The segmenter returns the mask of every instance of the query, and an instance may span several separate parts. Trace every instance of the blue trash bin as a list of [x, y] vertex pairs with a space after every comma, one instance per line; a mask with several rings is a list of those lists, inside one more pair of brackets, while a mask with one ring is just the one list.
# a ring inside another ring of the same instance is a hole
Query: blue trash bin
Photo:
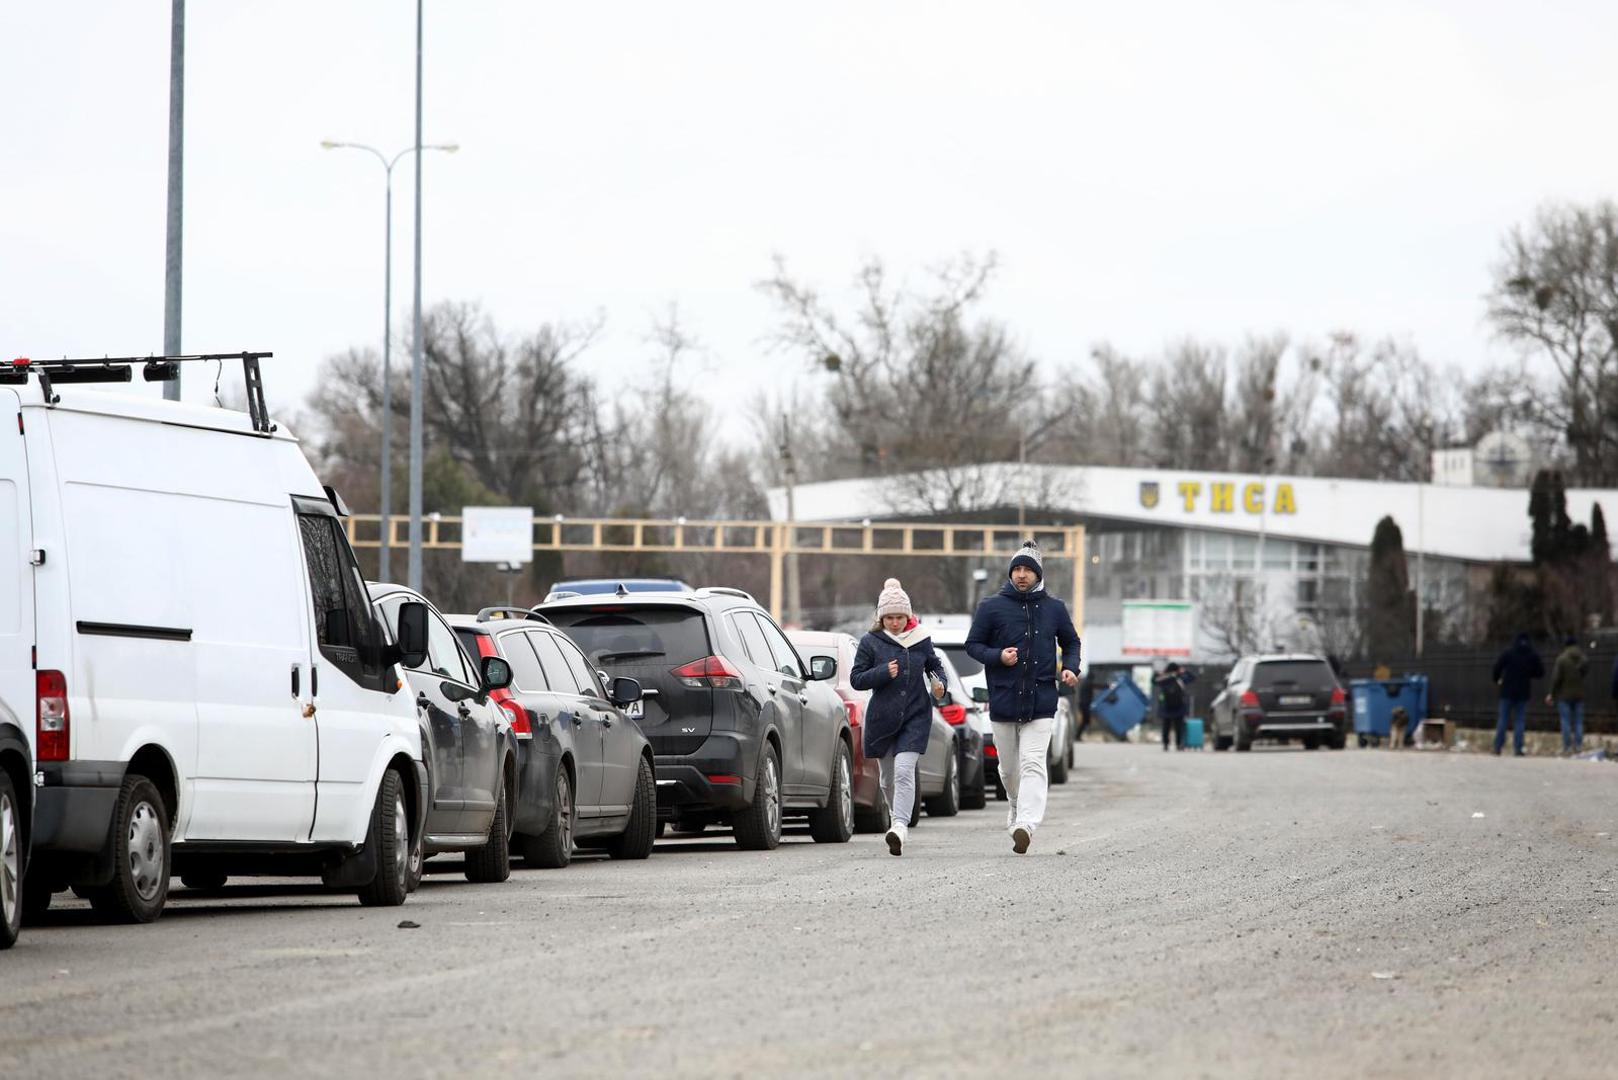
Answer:
[[1391, 736], [1394, 709], [1403, 709], [1407, 718], [1403, 733], [1406, 738], [1410, 737], [1426, 716], [1429, 681], [1427, 675], [1408, 675], [1384, 680], [1351, 680], [1350, 689], [1353, 705], [1353, 727], [1361, 745], [1377, 745]]
[[1127, 674], [1120, 674], [1092, 703], [1092, 713], [1100, 718], [1115, 737], [1122, 739], [1134, 728], [1143, 722], [1148, 712], [1149, 702], [1145, 694]]

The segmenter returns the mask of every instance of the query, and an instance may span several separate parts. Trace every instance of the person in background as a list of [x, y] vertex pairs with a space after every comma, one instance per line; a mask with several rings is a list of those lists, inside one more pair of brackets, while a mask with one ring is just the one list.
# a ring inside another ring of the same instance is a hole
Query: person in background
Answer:
[[901, 856], [915, 805], [917, 764], [928, 746], [932, 723], [932, 701], [945, 696], [946, 672], [932, 645], [929, 632], [920, 626], [899, 579], [889, 578], [879, 596], [876, 623], [859, 642], [849, 679], [854, 689], [871, 691], [864, 727], [864, 750], [866, 757], [879, 759], [881, 785], [889, 808], [890, 827], [885, 837], [891, 855]]
[[1502, 753], [1508, 723], [1514, 722], [1514, 756], [1524, 756], [1524, 742], [1526, 711], [1531, 696], [1530, 685], [1532, 681], [1545, 675], [1544, 663], [1533, 649], [1528, 633], [1519, 633], [1511, 645], [1501, 653], [1493, 666], [1492, 677], [1500, 689], [1498, 720], [1493, 745], [1493, 753], [1497, 756]]
[[1570, 754], [1582, 751], [1584, 722], [1584, 679], [1589, 667], [1588, 659], [1579, 647], [1575, 636], [1570, 634], [1564, 640], [1564, 647], [1554, 662], [1546, 704], [1555, 704], [1559, 714], [1563, 753]]
[[1093, 671], [1087, 671], [1082, 680], [1078, 689], [1077, 702], [1080, 715], [1080, 721], [1076, 735], [1076, 740], [1082, 740], [1087, 729], [1091, 722], [1093, 701], [1095, 690], [1095, 676]]
[[1158, 699], [1158, 711], [1163, 730], [1162, 739], [1164, 752], [1168, 751], [1172, 733], [1175, 750], [1184, 749], [1184, 724], [1189, 708], [1189, 695], [1186, 686], [1195, 679], [1194, 673], [1182, 668], [1177, 662], [1171, 661], [1159, 675], [1154, 678]]

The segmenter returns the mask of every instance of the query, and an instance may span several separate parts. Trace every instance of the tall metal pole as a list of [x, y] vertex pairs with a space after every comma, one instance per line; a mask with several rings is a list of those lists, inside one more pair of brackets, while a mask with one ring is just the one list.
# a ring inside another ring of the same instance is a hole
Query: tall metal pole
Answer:
[[795, 497], [796, 467], [791, 445], [790, 420], [783, 413], [781, 450], [783, 461], [786, 492], [786, 542], [787, 552], [785, 556], [785, 622], [794, 625], [801, 625], [801, 598], [798, 556], [795, 551], [796, 531]]
[[[164, 352], [168, 355], [181, 355], [182, 238], [184, 59], [184, 0], [172, 0], [170, 83], [165, 261]], [[180, 374], [176, 371], [174, 378], [164, 384], [164, 398], [171, 400], [180, 400]]]
[[422, 70], [423, 0], [417, 0], [415, 133], [414, 252], [413, 325], [410, 420], [409, 503], [409, 547], [407, 583], [412, 589], [420, 590], [423, 576], [422, 556], [423, 402], [423, 357], [421, 299], [421, 212]]
[[391, 431], [392, 425], [391, 402], [391, 187], [392, 162], [386, 168], [385, 278], [384, 323], [384, 351], [382, 371], [382, 445], [380, 505], [381, 529], [379, 556], [378, 581], [391, 582]]

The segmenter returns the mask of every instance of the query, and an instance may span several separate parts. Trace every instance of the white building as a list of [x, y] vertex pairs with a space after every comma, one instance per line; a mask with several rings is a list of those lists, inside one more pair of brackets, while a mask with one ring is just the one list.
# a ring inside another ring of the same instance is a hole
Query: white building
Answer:
[[[1390, 515], [1401, 529], [1413, 585], [1419, 580], [1425, 605], [1463, 618], [1460, 607], [1497, 562], [1529, 563], [1531, 533], [1526, 489], [1122, 468], [991, 464], [943, 473], [799, 485], [794, 492], [797, 521], [933, 520], [926, 492], [950, 487], [964, 507], [960, 516], [1002, 522], [1024, 505], [1032, 522], [1054, 520], [1087, 527], [1084, 617], [1088, 656], [1101, 663], [1126, 659], [1122, 613], [1126, 600], [1190, 600], [1196, 605], [1195, 659], [1218, 659], [1238, 650], [1237, 637], [1263, 645], [1341, 651], [1351, 647], [1376, 521]], [[1618, 490], [1568, 490], [1568, 512], [1574, 521], [1588, 523], [1594, 504], [1618, 510]], [[785, 491], [770, 492], [772, 515], [785, 520]], [[1053, 587], [1071, 586], [1070, 568], [1051, 575]]]

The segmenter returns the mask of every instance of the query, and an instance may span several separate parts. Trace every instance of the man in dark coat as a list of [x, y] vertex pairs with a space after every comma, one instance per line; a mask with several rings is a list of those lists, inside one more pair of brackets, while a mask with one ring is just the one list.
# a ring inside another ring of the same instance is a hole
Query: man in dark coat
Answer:
[[1158, 713], [1162, 726], [1162, 742], [1164, 751], [1168, 750], [1172, 734], [1173, 744], [1177, 750], [1184, 748], [1185, 721], [1189, 708], [1189, 694], [1186, 685], [1194, 680], [1194, 674], [1171, 660], [1162, 673], [1154, 678], [1158, 696]]
[[1523, 757], [1526, 711], [1531, 694], [1530, 687], [1532, 680], [1545, 676], [1545, 670], [1542, 660], [1532, 647], [1528, 633], [1519, 633], [1511, 645], [1500, 654], [1492, 669], [1492, 677], [1500, 688], [1497, 727], [1493, 743], [1493, 753], [1498, 756], [1502, 753], [1508, 723], [1514, 723], [1514, 755]]
[[1552, 704], [1557, 708], [1560, 720], [1563, 752], [1569, 755], [1583, 750], [1584, 710], [1584, 682], [1588, 667], [1588, 659], [1579, 646], [1575, 635], [1567, 635], [1564, 640], [1564, 647], [1553, 663], [1551, 681], [1545, 703]]
[[1047, 759], [1058, 702], [1058, 682], [1075, 687], [1081, 664], [1080, 641], [1065, 603], [1044, 591], [1041, 552], [1031, 539], [1012, 557], [1006, 585], [979, 604], [965, 643], [967, 653], [984, 666], [1001, 778], [1009, 799], [1007, 824], [1016, 854], [1025, 853], [1044, 814], [1047, 798]]

